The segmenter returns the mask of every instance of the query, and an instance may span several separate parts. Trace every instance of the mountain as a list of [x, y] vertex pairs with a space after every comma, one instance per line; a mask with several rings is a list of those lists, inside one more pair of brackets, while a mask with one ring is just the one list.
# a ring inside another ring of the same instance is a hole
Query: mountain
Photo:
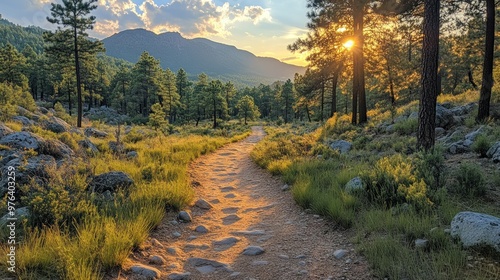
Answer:
[[18, 25], [14, 24], [7, 20], [2, 18], [0, 13], [0, 48], [4, 46], [9, 43], [20, 51], [22, 51], [25, 47], [29, 46], [37, 53], [43, 52], [43, 46], [44, 44], [42, 35], [46, 30], [34, 26], [22, 27]]
[[162, 67], [176, 71], [181, 68], [191, 75], [197, 75], [203, 72], [211, 77], [224, 80], [235, 79], [245, 84], [271, 83], [277, 80], [285, 80], [293, 77], [296, 72], [303, 73], [305, 68], [281, 62], [275, 58], [258, 57], [251, 53], [232, 46], [219, 43], [204, 38], [189, 39], [183, 38], [178, 32], [169, 32], [158, 34], [142, 29], [135, 29], [123, 31], [103, 40], [107, 55], [124, 59], [133, 63], [137, 62], [142, 52], [146, 51], [159, 60]]

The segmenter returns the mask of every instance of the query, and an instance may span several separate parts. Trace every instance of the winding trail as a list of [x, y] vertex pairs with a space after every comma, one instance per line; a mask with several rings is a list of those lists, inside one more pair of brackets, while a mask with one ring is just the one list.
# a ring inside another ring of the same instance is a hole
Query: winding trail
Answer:
[[[197, 196], [207, 201], [212, 205], [212, 209], [203, 209], [197, 206], [191, 206], [192, 223], [178, 223], [175, 213], [167, 213], [165, 220], [152, 234], [146, 245], [141, 251], [133, 253], [129, 260], [128, 266], [139, 263], [153, 267], [160, 271], [162, 279], [250, 279], [268, 280], [281, 279], [291, 280], [300, 279], [373, 279], [371, 271], [365, 259], [354, 251], [354, 245], [350, 243], [352, 232], [338, 230], [334, 223], [326, 221], [318, 215], [310, 214], [296, 205], [289, 191], [282, 191], [283, 183], [277, 178], [272, 176], [253, 162], [249, 155], [255, 144], [266, 135], [261, 127], [253, 127], [251, 136], [240, 142], [227, 145], [211, 154], [200, 157], [190, 165], [189, 170]], [[258, 246], [266, 251], [258, 255], [245, 255], [241, 253], [249, 246]], [[146, 279], [129, 273], [126, 265], [118, 279]], [[166, 261], [162, 264], [150, 264], [150, 256], [159, 256]], [[334, 252], [344, 248], [346, 255], [338, 259], [334, 256]], [[204, 234], [195, 230], [200, 224], [209, 231]], [[189, 277], [182, 278], [181, 273], [190, 273]]]

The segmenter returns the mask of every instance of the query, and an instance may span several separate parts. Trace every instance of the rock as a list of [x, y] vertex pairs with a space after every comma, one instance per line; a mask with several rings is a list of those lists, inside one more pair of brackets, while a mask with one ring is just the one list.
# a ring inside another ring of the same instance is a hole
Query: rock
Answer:
[[268, 265], [269, 263], [268, 261], [262, 260], [256, 260], [252, 262], [252, 265], [257, 266]]
[[126, 156], [127, 159], [134, 159], [138, 157], [138, 153], [135, 151], [131, 151], [127, 153]]
[[499, 252], [500, 252], [500, 218], [485, 214], [473, 212], [459, 212], [453, 219], [451, 223], [451, 236], [460, 239], [464, 247], [479, 246], [487, 246], [492, 248]]
[[149, 259], [149, 263], [157, 265], [162, 265], [166, 263], [166, 261], [163, 257], [156, 255], [155, 256], [151, 256]]
[[492, 158], [493, 162], [497, 163], [500, 162], [500, 141], [498, 141], [487, 151], [486, 155], [488, 158]]
[[423, 239], [416, 239], [414, 243], [415, 243], [415, 248], [425, 248], [427, 247], [429, 242], [427, 241], [429, 240]]
[[154, 238], [151, 239], [151, 244], [154, 246], [161, 248], [164, 248], [164, 245], [156, 239]]
[[278, 255], [279, 258], [284, 259], [289, 259], [290, 257], [289, 256], [284, 254], [282, 254]]
[[171, 247], [167, 248], [167, 253], [171, 255], [175, 256], [179, 253], [177, 252], [178, 250], [178, 249], [174, 247]]
[[70, 131], [71, 127], [68, 123], [61, 119], [54, 116], [52, 116], [47, 120], [45, 120], [41, 122], [41, 126], [47, 130], [51, 131], [55, 133], [61, 133]]
[[347, 251], [343, 249], [338, 249], [340, 250], [336, 250], [333, 254], [333, 255], [336, 259], [340, 259], [344, 257], [348, 252]]
[[[51, 156], [47, 155], [40, 155], [29, 158], [26, 160], [21, 157], [14, 157], [3, 167], [1, 169], [2, 174], [7, 174], [8, 170], [7, 169], [9, 165], [15, 168], [16, 190], [16, 198], [27, 195], [20, 186], [28, 185], [33, 181], [40, 186], [46, 187], [51, 176], [49, 170], [55, 170], [57, 166], [55, 159]], [[3, 175], [0, 184], [0, 194], [2, 198], [7, 191], [8, 183], [8, 177]]]
[[34, 125], [34, 121], [33, 121], [28, 118], [24, 116], [15, 116], [11, 118], [13, 119], [12, 120], [20, 123], [24, 126], [30, 126]]
[[58, 140], [49, 139], [40, 143], [40, 147], [38, 150], [39, 154], [43, 154], [50, 155], [54, 157], [59, 160], [60, 159], [62, 159], [67, 160], [73, 158], [75, 154], [73, 150], [68, 146], [62, 142]]
[[338, 140], [333, 142], [329, 145], [331, 149], [336, 150], [337, 150], [341, 153], [339, 154], [344, 154], [350, 151], [352, 145], [350, 142], [343, 140]]
[[48, 114], [49, 112], [50, 111], [46, 108], [44, 107], [40, 107], [38, 108], [41, 113], [44, 114]]
[[466, 141], [469, 141], [473, 143], [477, 137], [485, 131], [485, 126], [481, 126], [475, 131], [469, 133], [464, 137]]
[[113, 154], [120, 155], [124, 153], [124, 147], [122, 143], [119, 143], [115, 141], [111, 141], [107, 143], [110, 150]]
[[241, 219], [238, 215], [234, 214], [232, 214], [227, 216], [222, 219], [224, 225], [228, 225], [236, 222]]
[[78, 142], [79, 146], [85, 150], [87, 154], [91, 155], [95, 155], [99, 153], [99, 151], [97, 147], [87, 138], [83, 140], [81, 140]]
[[435, 130], [436, 137], [440, 137], [445, 135], [446, 131], [444, 128], [440, 127], [436, 127]]
[[418, 112], [412, 112], [408, 117], [408, 119], [418, 119]]
[[102, 193], [108, 190], [114, 193], [120, 189], [127, 190], [134, 185], [134, 181], [130, 177], [129, 175], [123, 172], [119, 171], [111, 171], [113, 172], [104, 173], [97, 176], [92, 179], [87, 188], [93, 192]]
[[232, 234], [237, 234], [253, 236], [264, 235], [266, 234], [265, 230], [252, 230], [250, 231], [240, 231], [232, 232]]
[[345, 185], [345, 188], [344, 188], [347, 193], [351, 194], [364, 189], [363, 182], [361, 178], [360, 177], [356, 177], [352, 179]]
[[0, 123], [0, 140], [3, 137], [8, 135], [14, 133], [14, 131], [2, 123]]
[[177, 238], [181, 237], [182, 235], [182, 234], [176, 231], [177, 232], [173, 232], [172, 235]]
[[130, 269], [132, 273], [140, 275], [144, 277], [149, 280], [150, 279], [157, 279], [159, 278], [161, 274], [159, 270], [153, 267], [148, 266], [140, 264], [136, 264], [138, 265], [133, 265]]
[[458, 154], [465, 153], [470, 151], [470, 148], [464, 145], [464, 141], [459, 141], [454, 143], [453, 143], [448, 146], [448, 151], [452, 154]]
[[437, 127], [447, 128], [453, 125], [454, 121], [452, 112], [448, 109], [440, 104], [436, 104], [436, 127]]
[[290, 188], [291, 187], [287, 184], [286, 184], [282, 186], [281, 190], [284, 191], [288, 191]]
[[2, 227], [2, 228], [9, 222], [9, 218], [15, 218], [17, 219], [16, 223], [20, 223], [22, 219], [27, 218], [25, 219], [29, 219], [30, 215], [30, 212], [28, 207], [22, 207], [14, 210], [14, 212], [8, 212], [1, 218], [0, 219], [0, 227]]
[[254, 256], [259, 255], [264, 253], [265, 251], [264, 249], [258, 246], [247, 246], [242, 253], [243, 255]]
[[92, 108], [88, 111], [84, 113], [84, 116], [90, 119], [91, 120], [100, 120], [106, 123], [114, 125], [123, 124], [123, 123], [128, 121], [129, 117], [128, 116], [117, 113], [117, 111], [111, 108], [104, 106], [103, 106], [96, 108]]
[[222, 269], [228, 271], [229, 271], [229, 266], [226, 264], [218, 261], [207, 259], [195, 257], [194, 257], [187, 259], [188, 264], [195, 267], [207, 266], [211, 266], [215, 268]]
[[474, 103], [470, 103], [462, 106], [458, 106], [453, 108], [449, 108], [451, 113], [456, 116], [463, 116], [468, 114], [472, 112], [476, 106], [478, 104]]
[[400, 116], [394, 119], [394, 123], [399, 123], [407, 120], [408, 116], [402, 115], [404, 116]]
[[88, 137], [102, 138], [106, 138], [108, 135], [108, 133], [101, 131], [91, 127], [86, 127], [84, 131], [84, 135]]
[[235, 237], [228, 237], [217, 241], [215, 241], [212, 243], [216, 246], [231, 246], [240, 241], [241, 240]]
[[391, 125], [386, 126], [385, 131], [387, 133], [393, 133], [395, 130], [395, 125], [391, 124]]
[[209, 231], [205, 226], [201, 225], [200, 225], [196, 227], [195, 230], [196, 232], [201, 233], [208, 233]]
[[189, 213], [186, 211], [180, 211], [178, 215], [178, 219], [185, 222], [190, 222], [192, 221], [192, 217], [191, 217], [190, 213]]
[[190, 272], [181, 273], [175, 272], [171, 274], [168, 277], [169, 280], [188, 280], [191, 274]]
[[210, 203], [205, 200], [200, 198], [201, 199], [199, 199], [195, 202], [195, 206], [202, 209], [208, 210], [213, 208], [213, 207]]
[[0, 144], [3, 145], [22, 150], [32, 149], [38, 151], [44, 141], [42, 138], [36, 135], [29, 132], [23, 132], [17, 132], [9, 134], [5, 136], [0, 139]]

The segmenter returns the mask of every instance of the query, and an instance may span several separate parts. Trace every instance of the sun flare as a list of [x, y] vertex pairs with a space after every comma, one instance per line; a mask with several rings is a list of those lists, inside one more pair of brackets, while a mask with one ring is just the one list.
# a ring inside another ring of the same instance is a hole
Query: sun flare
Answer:
[[353, 40], [349, 40], [345, 42], [344, 41], [343, 45], [345, 48], [350, 49], [354, 46], [355, 42]]

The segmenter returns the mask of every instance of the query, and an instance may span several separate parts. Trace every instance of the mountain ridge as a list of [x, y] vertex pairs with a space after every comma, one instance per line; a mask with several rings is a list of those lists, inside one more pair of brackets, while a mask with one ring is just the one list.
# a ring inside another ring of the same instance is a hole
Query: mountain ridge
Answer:
[[238, 76], [246, 82], [252, 84], [259, 83], [269, 83], [279, 80], [285, 80], [293, 77], [295, 73], [303, 73], [306, 68], [282, 62], [277, 59], [268, 57], [259, 57], [248, 51], [239, 49], [234, 46], [220, 43], [204, 38], [187, 39], [177, 32], [165, 32], [160, 34], [141, 28], [122, 31], [102, 40], [106, 49], [107, 55], [123, 59], [133, 63], [137, 62], [142, 52], [146, 51], [160, 61], [161, 66], [176, 71], [182, 68], [187, 72], [193, 75], [204, 73], [213, 77], [219, 76], [233, 77]]

